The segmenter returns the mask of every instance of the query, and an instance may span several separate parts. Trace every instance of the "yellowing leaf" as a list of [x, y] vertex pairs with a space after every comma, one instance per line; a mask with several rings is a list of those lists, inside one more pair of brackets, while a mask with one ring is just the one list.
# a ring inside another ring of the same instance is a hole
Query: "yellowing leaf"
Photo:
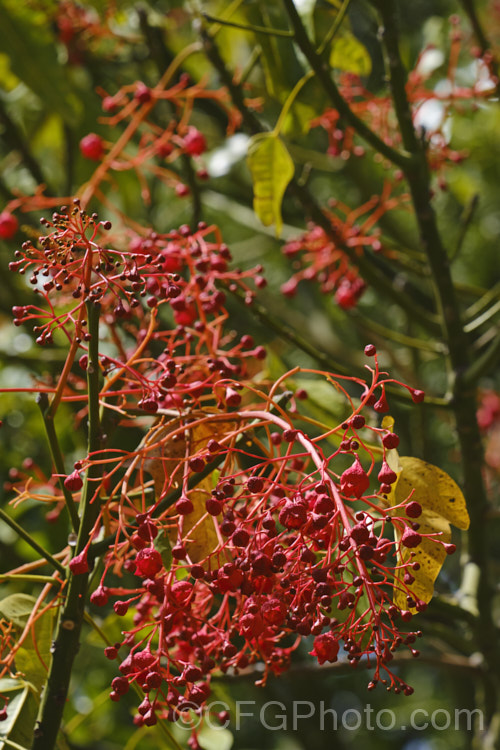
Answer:
[[254, 211], [264, 226], [276, 225], [276, 233], [279, 237], [282, 227], [281, 206], [284, 193], [294, 174], [294, 164], [284, 144], [279, 137], [271, 133], [255, 135], [249, 143], [247, 162], [252, 176], [254, 196]]
[[[411, 501], [417, 501], [422, 507], [422, 514], [417, 520], [420, 526], [418, 533], [423, 535], [421, 543], [411, 550], [402, 548], [399, 564], [407, 562], [413, 554], [412, 559], [420, 564], [420, 570], [411, 572], [415, 579], [410, 588], [416, 598], [428, 603], [433, 595], [435, 582], [447, 553], [440, 542], [449, 543], [451, 539], [450, 523], [463, 530], [469, 527], [469, 517], [464, 496], [456, 482], [445, 472], [439, 468], [420, 459], [411, 457], [399, 457], [399, 478], [389, 498], [392, 505], [403, 503], [411, 495]], [[402, 609], [407, 609], [406, 594], [403, 588], [395, 589], [394, 603]], [[394, 467], [396, 451], [389, 451], [388, 462]], [[425, 534], [440, 534], [437, 539], [424, 538]]]
[[401, 457], [400, 460], [403, 470], [396, 488], [396, 501], [401, 502], [408, 494], [411, 489], [416, 488], [412, 499], [420, 503], [425, 510], [441, 516], [458, 528], [464, 530], [468, 529], [470, 521], [464, 496], [458, 485], [448, 474], [439, 468], [420, 459], [412, 457]]
[[217, 520], [206, 512], [205, 502], [211, 491], [211, 479], [207, 476], [189, 496], [195, 507], [191, 513], [183, 517], [182, 538], [187, 547], [188, 553], [192, 561], [198, 563], [202, 561], [219, 546], [219, 538], [216, 527]]
[[[200, 419], [206, 416], [206, 421], [181, 431], [181, 420], [177, 419], [153, 427], [140, 445], [151, 447], [143, 464], [143, 469], [153, 476], [157, 502], [166, 489], [169, 491], [178, 488], [183, 475], [183, 468], [186, 457], [204, 451], [210, 439], [219, 440], [236, 426], [232, 420], [210, 420], [210, 415], [199, 411]], [[199, 562], [203, 560], [219, 546], [219, 536], [217, 530], [217, 521], [206, 511], [205, 502], [210, 495], [213, 487], [211, 477], [207, 476], [198, 483], [188, 494], [193, 506], [193, 511], [180, 519], [179, 524], [165, 529], [166, 537], [162, 537], [162, 548], [158, 550], [167, 557], [166, 542], [175, 545], [178, 541], [180, 527], [180, 537], [186, 546], [188, 554], [192, 562]], [[174, 433], [177, 439], [165, 440], [167, 436]], [[173, 507], [166, 515], [176, 513]]]
[[356, 74], [360, 76], [367, 76], [371, 73], [372, 65], [370, 56], [364, 45], [350, 32], [344, 32], [342, 35], [334, 38], [330, 55], [330, 67]]

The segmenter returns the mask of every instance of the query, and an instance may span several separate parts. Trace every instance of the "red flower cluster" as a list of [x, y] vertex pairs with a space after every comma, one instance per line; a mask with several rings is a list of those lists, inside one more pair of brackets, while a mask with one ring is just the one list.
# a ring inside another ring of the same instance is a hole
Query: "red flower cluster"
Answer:
[[366, 288], [365, 282], [360, 276], [352, 256], [360, 255], [368, 248], [377, 253], [383, 250], [380, 230], [376, 225], [380, 218], [387, 212], [403, 204], [408, 199], [406, 194], [392, 195], [393, 187], [388, 180], [381, 196], [375, 196], [355, 210], [351, 210], [348, 206], [337, 200], [330, 201], [331, 211], [326, 214], [331, 223], [331, 236], [327, 236], [323, 228], [316, 226], [311, 226], [310, 230], [298, 239], [288, 242], [283, 249], [284, 254], [293, 261], [294, 275], [282, 286], [281, 290], [287, 297], [294, 297], [300, 280], [317, 281], [323, 294], [334, 294], [335, 301], [342, 309], [349, 309], [355, 306]]
[[[291, 653], [304, 636], [315, 635], [313, 654], [322, 663], [335, 661], [341, 649], [353, 666], [366, 657], [375, 672], [370, 687], [380, 682], [396, 692], [412, 693], [412, 689], [389, 667], [395, 650], [404, 645], [412, 648], [419, 631], [407, 630], [412, 608], [422, 611], [426, 605], [414, 597], [411, 587], [418, 565], [411, 557], [403, 564], [398, 549], [416, 547], [422, 540], [413, 523], [421, 510], [415, 502], [389, 509], [384, 498], [397, 478], [383, 456], [399, 442], [396, 434], [373, 425], [372, 408], [388, 380], [379, 370], [373, 346], [367, 352], [376, 359], [370, 384], [348, 377], [361, 388], [360, 404], [340, 425], [312, 438], [302, 431], [295, 398], [286, 409], [274, 387], [274, 397], [249, 385], [241, 391], [242, 405], [230, 413], [214, 406], [189, 410], [174, 418], [167, 417], [152, 427], [134, 454], [127, 454], [126, 476], [114, 479], [125, 458], [106, 451], [86, 458], [86, 464], [107, 462], [106, 489], [109, 499], [105, 507], [107, 529], [115, 530], [105, 558], [105, 572], [90, 601], [101, 606], [115, 596], [114, 612], [121, 617], [134, 608], [133, 627], [125, 628], [124, 639], [107, 652], [111, 659], [120, 655], [120, 676], [113, 680], [112, 700], [119, 700], [134, 680], [146, 693], [134, 723], [153, 725], [159, 716], [174, 721], [189, 708], [204, 706], [210, 693], [210, 679], [213, 671], [239, 671], [259, 662], [264, 663], [263, 683], [270, 672], [279, 674], [288, 668]], [[139, 582], [126, 577], [120, 588], [105, 585], [107, 571], [138, 576]], [[393, 602], [393, 590], [404, 588], [409, 609], [401, 611]], [[367, 445], [378, 437], [381, 443], [381, 464]], [[341, 377], [311, 371], [343, 390]], [[217, 466], [216, 482], [208, 478]], [[99, 519], [93, 537], [102, 527]]]

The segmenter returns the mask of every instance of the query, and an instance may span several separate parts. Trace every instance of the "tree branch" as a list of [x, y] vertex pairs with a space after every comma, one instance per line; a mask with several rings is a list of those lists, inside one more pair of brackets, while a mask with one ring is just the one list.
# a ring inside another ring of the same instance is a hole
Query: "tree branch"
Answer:
[[[74, 660], [79, 648], [80, 635], [84, 618], [89, 575], [88, 573], [76, 575], [70, 573], [66, 599], [60, 611], [52, 651], [52, 660], [46, 685], [44, 691], [37, 724], [31, 750], [51, 750], [55, 748], [68, 692]], [[90, 455], [99, 450], [101, 437], [99, 419], [99, 377], [100, 369], [98, 356], [99, 308], [97, 304], [87, 303], [88, 329], [91, 336], [88, 351], [87, 383], [88, 391], [88, 454]], [[88, 543], [90, 534], [100, 511], [99, 504], [94, 496], [95, 480], [100, 477], [101, 466], [92, 463], [88, 468], [82, 493], [82, 501], [83, 511], [75, 551], [78, 555]]]
[[31, 535], [2, 509], [0, 509], [0, 518], [11, 528], [34, 550], [44, 558], [44, 559], [64, 576], [66, 573], [64, 566], [42, 547]]

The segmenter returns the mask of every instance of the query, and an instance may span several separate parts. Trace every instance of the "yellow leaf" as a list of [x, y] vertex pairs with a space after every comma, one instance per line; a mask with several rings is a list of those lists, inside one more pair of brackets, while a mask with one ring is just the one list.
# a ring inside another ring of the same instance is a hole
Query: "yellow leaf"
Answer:
[[[205, 501], [210, 496], [211, 486], [211, 480], [208, 476], [189, 495], [194, 507], [191, 513], [183, 517], [182, 538], [187, 548], [190, 559], [197, 564], [202, 561], [219, 546], [219, 538], [214, 517], [207, 513], [205, 507]], [[178, 541], [175, 539], [172, 534], [172, 542]]]
[[284, 193], [294, 174], [294, 164], [284, 144], [279, 137], [271, 133], [255, 135], [249, 143], [247, 162], [252, 176], [254, 196], [254, 211], [264, 226], [276, 225], [276, 233], [279, 237], [282, 227], [281, 206]]
[[416, 488], [412, 499], [420, 503], [424, 510], [441, 516], [458, 528], [464, 530], [468, 529], [470, 521], [463, 493], [455, 481], [445, 472], [439, 468], [418, 458], [408, 457], [401, 457], [400, 461], [403, 469], [396, 488], [396, 499], [398, 503], [405, 499], [412, 489]]
[[[440, 542], [448, 543], [452, 540], [450, 524], [464, 530], [469, 527], [469, 517], [464, 496], [456, 482], [445, 472], [439, 468], [420, 459], [412, 457], [399, 457], [399, 476], [389, 499], [392, 505], [403, 503], [410, 497], [421, 505], [422, 513], [417, 520], [420, 526], [418, 532], [423, 535], [421, 543], [411, 550], [402, 547], [398, 564], [405, 564], [410, 558], [420, 564], [420, 570], [411, 572], [415, 579], [410, 588], [416, 598], [429, 603], [433, 594], [435, 581], [446, 557], [446, 552]], [[394, 595], [394, 603], [402, 609], [407, 609], [406, 594], [402, 588], [397, 588]], [[396, 451], [389, 451], [388, 462], [394, 466]], [[425, 538], [426, 534], [439, 534], [438, 540]]]
[[[411, 500], [420, 503], [423, 513], [418, 517], [419, 531], [422, 535], [440, 533], [439, 539], [446, 544], [451, 541], [451, 524], [463, 530], [468, 529], [470, 521], [464, 496], [456, 482], [443, 470], [418, 458], [408, 457], [400, 457], [396, 449], [386, 451], [386, 460], [398, 478], [387, 498], [391, 506], [402, 504], [411, 496]], [[446, 551], [438, 541], [423, 537], [421, 542], [414, 550], [403, 549], [397, 564], [403, 564], [409, 560], [413, 551], [413, 560], [420, 563], [420, 570], [411, 572], [415, 579], [410, 587], [416, 598], [428, 603], [433, 595], [435, 581], [446, 557]], [[405, 590], [397, 589], [394, 595], [394, 603], [402, 609], [407, 609]], [[394, 427], [394, 419], [390, 416], [385, 416], [382, 422], [382, 427], [392, 431]], [[400, 535], [395, 528], [398, 542]]]
[[367, 76], [371, 73], [372, 65], [370, 56], [364, 45], [350, 32], [345, 32], [340, 36], [336, 37], [333, 41], [330, 56], [330, 67], [342, 70], [362, 76]]
[[[210, 439], [220, 439], [235, 427], [235, 423], [229, 420], [210, 420], [210, 415], [200, 412], [191, 416], [207, 419], [194, 427], [181, 430], [181, 419], [175, 419], [153, 427], [140, 445], [151, 447], [143, 464], [143, 469], [153, 477], [157, 502], [164, 493], [179, 487], [183, 474], [183, 462], [190, 456], [205, 450]], [[205, 501], [211, 495], [212, 481], [209, 475], [202, 480], [189, 493], [189, 498], [193, 504], [193, 511], [179, 519], [179, 525], [166, 527], [166, 533], [172, 545], [178, 542], [178, 531], [181, 527], [181, 538], [186, 547], [191, 561], [197, 563], [203, 560], [219, 546], [219, 537], [215, 519], [205, 510]], [[167, 436], [174, 433], [177, 439], [165, 440]], [[176, 509], [170, 508], [166, 515], [173, 515]]]

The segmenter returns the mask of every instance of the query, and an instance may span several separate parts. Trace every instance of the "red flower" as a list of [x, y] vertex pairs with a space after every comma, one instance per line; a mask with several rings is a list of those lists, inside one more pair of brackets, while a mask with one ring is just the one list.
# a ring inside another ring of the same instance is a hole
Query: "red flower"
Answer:
[[94, 133], [90, 133], [81, 139], [79, 146], [82, 154], [85, 158], [95, 161], [99, 161], [104, 153], [104, 146], [102, 138], [98, 135]]
[[0, 212], [0, 239], [9, 239], [14, 236], [17, 231], [18, 227], [18, 220], [14, 215], [7, 211]]
[[320, 665], [327, 661], [332, 663], [336, 661], [339, 649], [339, 644], [338, 642], [331, 633], [326, 633], [316, 637], [314, 640], [314, 647], [310, 654], [316, 656]]
[[154, 548], [148, 547], [141, 550], [137, 553], [135, 560], [136, 566], [135, 574], [143, 576], [145, 578], [154, 578], [159, 573], [163, 566], [161, 555]]
[[83, 482], [79, 473], [76, 469], [70, 474], [68, 475], [64, 481], [64, 485], [66, 489], [70, 490], [72, 492], [80, 490], [83, 486]]
[[340, 478], [341, 490], [348, 497], [355, 497], [359, 499], [368, 488], [370, 484], [370, 481], [360, 462], [357, 455], [351, 467], [344, 471]]

